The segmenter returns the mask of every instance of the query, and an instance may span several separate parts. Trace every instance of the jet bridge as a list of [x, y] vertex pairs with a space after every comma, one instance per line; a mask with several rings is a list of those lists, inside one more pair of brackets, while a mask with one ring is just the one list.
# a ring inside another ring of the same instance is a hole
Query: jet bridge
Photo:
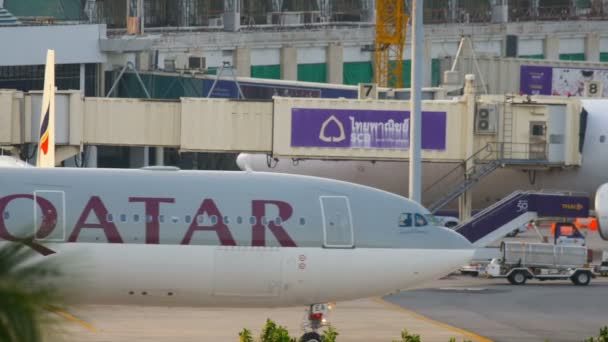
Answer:
[[589, 212], [589, 198], [585, 196], [575, 196], [567, 193], [555, 192], [516, 191], [493, 205], [478, 213], [470, 219], [456, 227], [455, 230], [465, 237], [478, 248], [485, 247], [503, 237], [508, 233], [534, 219], [542, 217], [562, 217], [566, 218], [581, 217], [587, 217]]

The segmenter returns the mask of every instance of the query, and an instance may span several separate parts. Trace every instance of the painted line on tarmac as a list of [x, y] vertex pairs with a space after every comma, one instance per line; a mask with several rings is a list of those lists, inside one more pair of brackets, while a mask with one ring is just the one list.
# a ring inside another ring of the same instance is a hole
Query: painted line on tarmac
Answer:
[[46, 306], [46, 309], [51, 312], [56, 314], [68, 320], [76, 323], [82, 326], [92, 332], [93, 332], [97, 333], [99, 330], [90, 324], [85, 321], [78, 318], [66, 312], [60, 310], [56, 308], [50, 306]]
[[452, 331], [463, 335], [476, 341], [481, 342], [495, 342], [492, 340], [487, 338], [466, 330], [441, 322], [435, 320], [413, 311], [405, 308], [401, 306], [387, 301], [379, 297], [374, 297], [374, 301], [390, 309], [403, 312], [415, 317], [416, 318], [430, 323]]

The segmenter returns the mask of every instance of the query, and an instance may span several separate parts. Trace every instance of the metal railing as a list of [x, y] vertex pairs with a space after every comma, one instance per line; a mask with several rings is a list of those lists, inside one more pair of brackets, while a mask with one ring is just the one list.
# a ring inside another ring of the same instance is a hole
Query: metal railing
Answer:
[[[474, 173], [477, 168], [479, 168], [480, 164], [495, 159], [496, 154], [492, 148], [491, 144], [487, 144], [469, 157], [450, 170], [445, 174], [432, 183], [423, 190], [425, 197], [431, 198], [435, 198], [446, 192], [446, 191], [463, 182], [466, 181], [466, 176]], [[466, 164], [471, 161], [473, 162], [473, 166], [465, 170]]]
[[509, 162], [517, 161], [518, 163], [527, 162], [548, 162], [548, 145], [546, 142], [530, 143], [497, 142], [496, 142], [488, 142], [488, 147], [494, 156], [493, 159]]

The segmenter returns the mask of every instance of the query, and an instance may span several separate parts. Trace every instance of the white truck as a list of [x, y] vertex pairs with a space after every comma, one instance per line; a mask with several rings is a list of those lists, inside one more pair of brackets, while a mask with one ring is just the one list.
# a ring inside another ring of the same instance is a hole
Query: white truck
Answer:
[[586, 246], [566, 244], [559, 245], [543, 243], [503, 242], [501, 246], [502, 257], [494, 258], [486, 268], [487, 276], [497, 278], [506, 278], [512, 285], [523, 285], [528, 279], [551, 280], [570, 280], [576, 285], [588, 285], [595, 276], [588, 262], [588, 251]]

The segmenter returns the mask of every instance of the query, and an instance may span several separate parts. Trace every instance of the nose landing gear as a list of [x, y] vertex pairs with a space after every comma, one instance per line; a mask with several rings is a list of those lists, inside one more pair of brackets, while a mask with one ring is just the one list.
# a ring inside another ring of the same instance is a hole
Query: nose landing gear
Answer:
[[326, 318], [327, 317], [330, 305], [328, 304], [312, 304], [306, 311], [306, 317], [304, 318], [303, 327], [305, 332], [302, 336], [300, 340], [302, 342], [321, 342], [322, 340], [321, 335], [317, 332], [324, 326], [330, 325], [329, 324]]

